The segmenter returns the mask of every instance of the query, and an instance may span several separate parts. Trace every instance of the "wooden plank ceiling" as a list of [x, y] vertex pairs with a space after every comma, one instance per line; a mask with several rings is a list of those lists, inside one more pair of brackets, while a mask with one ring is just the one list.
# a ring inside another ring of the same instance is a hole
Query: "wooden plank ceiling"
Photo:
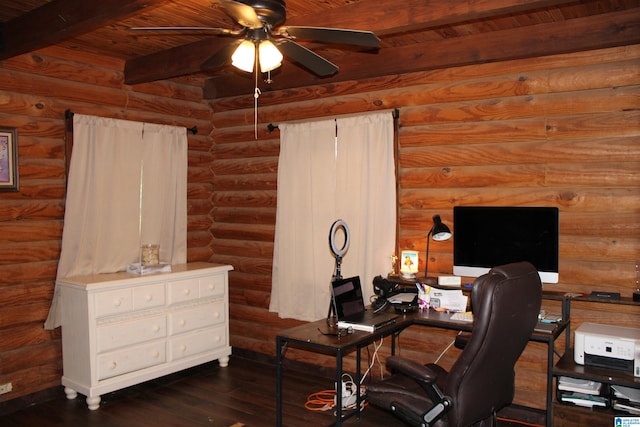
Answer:
[[[440, 68], [634, 44], [640, 42], [640, 0], [339, 0], [286, 0], [286, 25], [372, 30], [381, 39], [380, 48], [374, 51], [362, 51], [349, 47], [304, 42], [300, 43], [339, 66], [340, 70], [333, 76], [321, 78], [285, 58], [282, 66], [272, 73], [273, 82], [263, 90], [276, 90], [349, 80], [356, 80]], [[253, 77], [229, 65], [214, 71], [204, 72], [201, 65], [221, 48], [233, 41], [235, 37], [206, 34], [202, 32], [168, 33], [145, 33], [130, 31], [131, 27], [160, 26], [199, 26], [227, 28], [236, 30], [241, 28], [215, 0], [104, 0], [95, 2], [84, 0], [0, 0], [0, 60], [54, 45], [77, 51], [79, 57], [86, 51], [125, 60], [124, 75], [125, 83], [134, 84], [166, 79], [191, 79], [201, 83], [208, 98], [219, 98], [244, 94], [253, 86]], [[254, 4], [272, 0], [240, 0]]]

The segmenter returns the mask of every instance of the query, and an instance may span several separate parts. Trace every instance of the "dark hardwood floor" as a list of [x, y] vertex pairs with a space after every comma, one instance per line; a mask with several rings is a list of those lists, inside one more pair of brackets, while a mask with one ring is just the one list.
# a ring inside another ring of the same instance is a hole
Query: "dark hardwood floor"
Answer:
[[[194, 426], [229, 427], [275, 427], [275, 406], [276, 370], [274, 365], [263, 361], [259, 362], [245, 357], [233, 355], [228, 368], [221, 368], [214, 362], [102, 396], [101, 407], [95, 411], [88, 411], [83, 395], [74, 400], [66, 400], [62, 386], [54, 399], [19, 410], [0, 417], [0, 425], [15, 427], [45, 426], [50, 427], [74, 426], [91, 427], [171, 427]], [[330, 425], [333, 421], [332, 412], [316, 412], [305, 409], [306, 398], [313, 393], [333, 388], [333, 381], [327, 372], [289, 367], [284, 370], [283, 425], [290, 427]], [[390, 414], [372, 406], [367, 406], [362, 413], [360, 421], [354, 418], [344, 422], [344, 426], [400, 427], [405, 425]], [[504, 422], [498, 425], [510, 425]]]

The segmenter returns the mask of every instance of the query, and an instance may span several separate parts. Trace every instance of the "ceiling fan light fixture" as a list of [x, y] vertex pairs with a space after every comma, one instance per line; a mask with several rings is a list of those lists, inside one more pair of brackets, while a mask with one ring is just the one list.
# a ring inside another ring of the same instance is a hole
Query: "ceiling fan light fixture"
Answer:
[[232, 65], [241, 70], [248, 72], [252, 72], [254, 67], [255, 55], [256, 48], [254, 43], [249, 40], [243, 40], [240, 44], [235, 51], [232, 56]]
[[281, 66], [283, 58], [282, 54], [273, 43], [269, 40], [263, 40], [259, 45], [259, 57], [260, 67], [262, 72], [266, 72], [271, 71]]

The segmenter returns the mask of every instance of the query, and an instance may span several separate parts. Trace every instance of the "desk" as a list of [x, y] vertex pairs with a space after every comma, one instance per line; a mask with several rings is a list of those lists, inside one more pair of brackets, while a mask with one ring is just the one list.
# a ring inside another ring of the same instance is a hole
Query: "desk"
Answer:
[[[276, 423], [277, 427], [282, 427], [282, 365], [285, 353], [288, 346], [325, 354], [335, 355], [336, 359], [336, 383], [340, 384], [342, 380], [344, 355], [352, 351], [356, 351], [356, 377], [355, 382], [359, 385], [361, 376], [361, 349], [374, 341], [386, 336], [393, 336], [391, 351], [393, 355], [395, 351], [395, 340], [403, 330], [414, 324], [424, 326], [463, 331], [471, 331], [472, 325], [468, 323], [450, 320], [451, 314], [429, 310], [425, 310], [399, 316], [396, 323], [387, 326], [373, 333], [357, 331], [350, 335], [340, 337], [324, 335], [321, 331], [325, 332], [329, 330], [325, 320], [318, 321], [281, 331], [276, 338]], [[552, 419], [551, 415], [553, 394], [552, 379], [552, 372], [554, 361], [554, 342], [562, 333], [568, 325], [568, 321], [562, 321], [552, 333], [542, 333], [534, 332], [529, 340], [548, 344], [546, 425], [551, 427]], [[337, 387], [336, 394], [336, 417], [335, 426], [341, 427], [343, 419], [359, 415], [360, 411], [355, 410], [343, 417], [341, 387]], [[361, 400], [358, 394], [357, 408]]]

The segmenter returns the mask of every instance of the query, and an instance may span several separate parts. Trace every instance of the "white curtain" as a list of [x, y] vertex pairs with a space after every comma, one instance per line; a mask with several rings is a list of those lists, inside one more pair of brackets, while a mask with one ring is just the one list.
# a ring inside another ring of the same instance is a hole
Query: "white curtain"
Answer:
[[329, 247], [329, 231], [335, 220], [342, 219], [350, 230], [350, 246], [342, 261], [342, 277], [360, 276], [366, 304], [373, 293], [372, 280], [378, 274], [386, 275], [390, 268], [390, 257], [395, 249], [396, 197], [393, 140], [393, 119], [391, 111], [308, 123], [279, 124], [281, 136], [278, 171], [277, 210], [270, 309], [281, 317], [312, 321], [327, 317], [330, 300], [330, 284], [335, 268], [335, 259]]
[[[160, 244], [160, 261], [176, 264], [186, 263], [186, 223], [187, 145], [186, 128], [152, 124], [74, 114], [74, 143], [69, 172], [61, 253], [57, 273], [57, 278], [122, 271], [128, 264], [140, 262], [140, 244]], [[60, 325], [60, 308], [58, 290], [56, 289], [45, 328], [51, 329]]]

